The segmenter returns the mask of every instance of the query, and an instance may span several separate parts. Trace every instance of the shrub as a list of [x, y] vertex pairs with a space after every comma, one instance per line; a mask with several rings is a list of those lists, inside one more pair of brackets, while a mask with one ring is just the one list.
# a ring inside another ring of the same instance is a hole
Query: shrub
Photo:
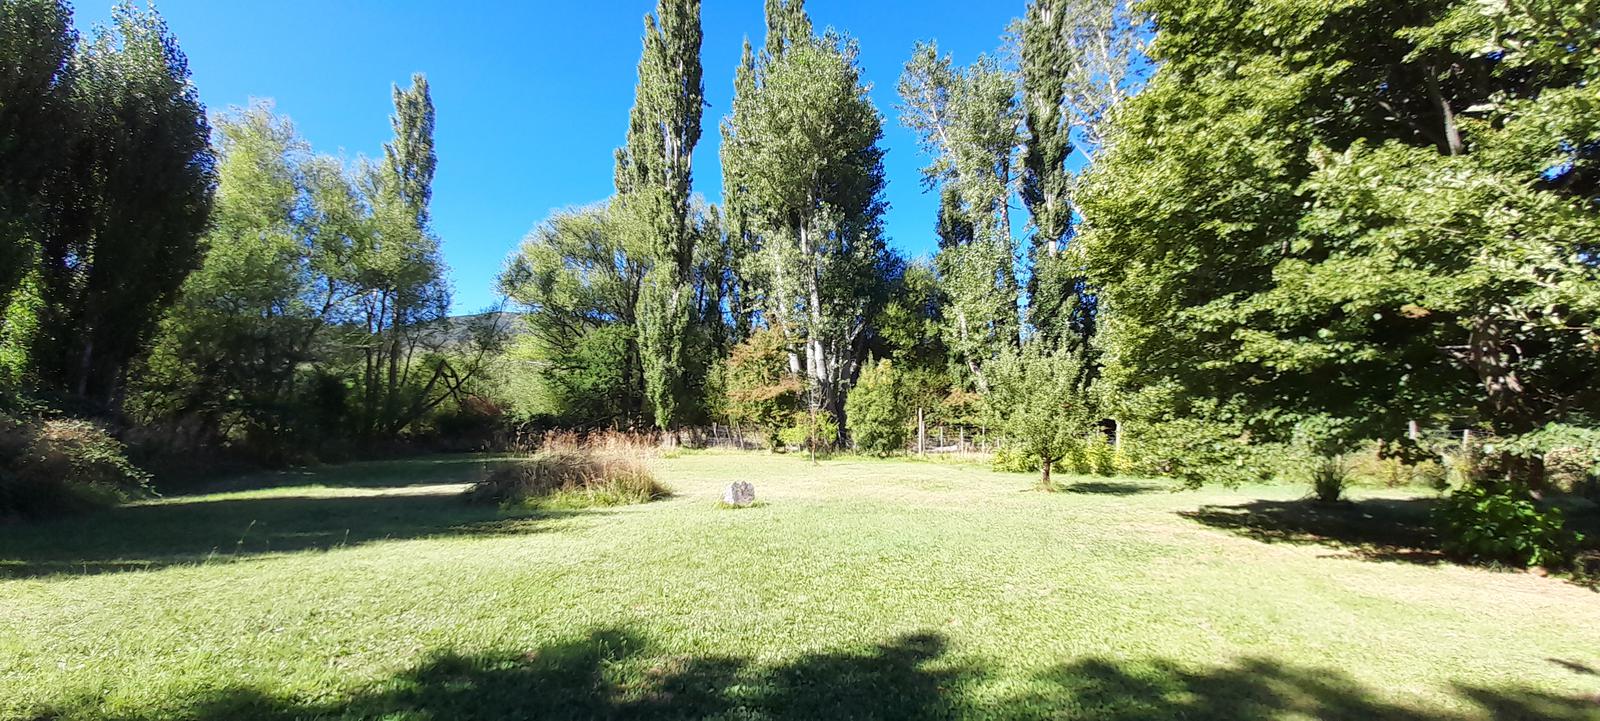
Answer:
[[909, 413], [903, 398], [897, 373], [890, 360], [883, 360], [876, 363], [869, 363], [846, 399], [845, 412], [851, 436], [862, 452], [886, 456], [903, 450], [907, 442]]
[[1350, 474], [1349, 466], [1344, 457], [1337, 455], [1315, 457], [1310, 459], [1306, 468], [1314, 498], [1320, 503], [1331, 504], [1339, 501], [1348, 485]]
[[726, 397], [723, 412], [728, 423], [756, 430], [771, 449], [776, 450], [783, 442], [783, 430], [800, 404], [805, 385], [788, 369], [788, 340], [781, 329], [763, 329], [755, 332], [743, 342], [733, 347], [724, 367], [723, 381], [726, 388]]
[[1105, 476], [1111, 476], [1117, 473], [1118, 460], [1115, 450], [1102, 433], [1093, 431], [1084, 441], [1081, 452], [1082, 468], [1078, 473]]
[[1040, 469], [1040, 463], [1037, 457], [1020, 451], [1010, 446], [1002, 446], [994, 452], [991, 462], [992, 469], [1001, 472], [1026, 473], [1038, 473]]
[[1436, 516], [1446, 553], [1466, 561], [1500, 563], [1517, 566], [1560, 566], [1569, 561], [1576, 546], [1582, 539], [1581, 535], [1565, 531], [1563, 514], [1557, 508], [1540, 508], [1525, 491], [1508, 484], [1493, 488], [1480, 484], [1460, 488], [1449, 495], [1439, 509]]
[[795, 412], [791, 418], [791, 424], [779, 432], [779, 440], [787, 447], [804, 450], [821, 450], [832, 445], [838, 434], [838, 426], [830, 412], [818, 410], [815, 414], [805, 411]]
[[0, 414], [0, 520], [10, 517], [33, 518], [106, 506], [148, 494], [148, 475], [133, 465], [126, 456], [124, 446], [102, 428], [88, 421], [56, 418], [16, 417]]
[[497, 468], [467, 491], [470, 499], [505, 504], [559, 507], [610, 506], [644, 503], [664, 497], [670, 492], [657, 481], [645, 460], [639, 455], [569, 450], [546, 450], [526, 459]]

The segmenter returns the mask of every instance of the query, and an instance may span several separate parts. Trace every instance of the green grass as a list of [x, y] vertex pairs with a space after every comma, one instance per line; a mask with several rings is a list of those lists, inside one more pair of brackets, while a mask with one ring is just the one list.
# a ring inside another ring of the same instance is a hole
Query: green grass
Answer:
[[[464, 503], [457, 495], [489, 459], [442, 457], [243, 478], [210, 495], [177, 497], [47, 524], [0, 527], [0, 718], [223, 719], [373, 718], [404, 719], [635, 718], [813, 719], [1280, 718], [1600, 718], [1600, 594], [1558, 579], [1438, 563], [1414, 521], [1424, 503], [1394, 491], [1357, 491], [1355, 508], [1306, 510], [1302, 488], [1256, 487], [1173, 493], [1159, 481], [1085, 479], [1068, 493], [1032, 493], [1033, 478], [947, 464], [839, 459], [813, 467], [804, 457], [683, 452], [657, 469], [676, 495], [645, 505], [557, 512], [513, 512]], [[762, 505], [732, 513], [717, 507], [723, 488], [732, 480], [752, 480]]]

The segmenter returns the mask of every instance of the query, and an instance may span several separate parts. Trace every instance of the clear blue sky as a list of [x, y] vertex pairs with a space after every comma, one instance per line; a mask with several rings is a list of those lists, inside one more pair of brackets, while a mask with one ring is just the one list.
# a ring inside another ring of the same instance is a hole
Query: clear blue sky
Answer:
[[[202, 99], [212, 112], [270, 97], [318, 152], [378, 155], [389, 136], [390, 86], [419, 71], [428, 74], [437, 110], [437, 167], [432, 216], [451, 270], [456, 313], [473, 312], [493, 302], [493, 277], [523, 236], [553, 209], [603, 200], [612, 192], [612, 150], [623, 141], [631, 103], [644, 14], [654, 8], [654, 0], [501, 0], [449, 3], [415, 0], [160, 0], [157, 4], [188, 56]], [[817, 27], [833, 26], [860, 40], [861, 60], [877, 106], [886, 118], [887, 234], [909, 256], [931, 254], [937, 199], [922, 191], [918, 170], [925, 162], [912, 136], [897, 123], [895, 82], [916, 40], [935, 39], [962, 64], [996, 48], [1010, 19], [1021, 14], [1024, 0], [809, 0], [806, 4]], [[733, 74], [745, 35], [759, 46], [764, 34], [761, 0], [705, 0], [703, 60], [707, 101], [704, 136], [695, 156], [695, 190], [713, 201], [720, 200], [719, 123], [730, 107]], [[112, 0], [77, 0], [77, 22], [82, 29], [105, 21]]]

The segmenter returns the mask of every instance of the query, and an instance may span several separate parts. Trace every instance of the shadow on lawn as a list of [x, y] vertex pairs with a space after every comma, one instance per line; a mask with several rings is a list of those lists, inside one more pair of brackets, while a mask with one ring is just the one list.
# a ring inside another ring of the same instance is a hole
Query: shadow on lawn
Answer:
[[543, 649], [483, 656], [437, 655], [393, 678], [356, 693], [314, 700], [276, 697], [250, 688], [225, 689], [207, 697], [186, 699], [145, 716], [124, 716], [124, 721], [243, 719], [286, 721], [290, 719], [668, 719], [712, 717], [762, 719], [864, 719], [990, 718], [1011, 721], [1063, 718], [1225, 720], [1290, 716], [1325, 719], [1545, 719], [1556, 721], [1593, 717], [1598, 708], [1592, 700], [1560, 697], [1526, 689], [1455, 688], [1456, 696], [1471, 712], [1453, 714], [1437, 708], [1402, 706], [1382, 700], [1338, 670], [1287, 666], [1257, 658], [1207, 670], [1190, 670], [1168, 662], [1118, 664], [1094, 659], [1067, 664], [1035, 677], [1022, 693], [999, 697], [978, 687], [995, 679], [982, 666], [945, 657], [946, 639], [932, 632], [902, 636], [869, 650], [810, 654], [782, 664], [764, 665], [739, 657], [658, 655], [641, 635], [612, 629]]
[[[1266, 543], [1314, 544], [1335, 548], [1362, 559], [1381, 561], [1400, 561], [1430, 565], [1447, 561], [1430, 516], [1440, 500], [1431, 498], [1371, 499], [1325, 506], [1304, 500], [1290, 501], [1259, 500], [1237, 505], [1205, 505], [1194, 511], [1179, 511], [1178, 515], [1208, 526]], [[1591, 503], [1566, 507], [1566, 528], [1583, 534], [1584, 542], [1578, 550], [1569, 582], [1600, 591], [1600, 508]]]
[[1399, 560], [1429, 564], [1444, 561], [1437, 535], [1430, 526], [1430, 514], [1439, 501], [1435, 499], [1368, 499], [1334, 505], [1321, 505], [1303, 500], [1287, 501], [1259, 500], [1233, 506], [1205, 505], [1194, 511], [1179, 511], [1178, 515], [1211, 527], [1225, 530], [1265, 543], [1321, 544], [1334, 547], [1371, 560]]
[[531, 512], [510, 514], [494, 506], [470, 504], [452, 488], [433, 493], [407, 493], [336, 496], [273, 496], [192, 500], [128, 506], [46, 522], [0, 527], [0, 578], [99, 573], [160, 568], [180, 564], [233, 561], [271, 552], [321, 551], [385, 540], [442, 536], [522, 534], [543, 530], [549, 521], [581, 512]]
[[1166, 493], [1171, 491], [1171, 487], [1152, 483], [1143, 483], [1116, 481], [1088, 481], [1072, 483], [1061, 488], [1068, 493], [1095, 495], [1128, 496], [1151, 493]]
[[441, 454], [389, 460], [358, 462], [298, 469], [255, 472], [207, 484], [197, 490], [208, 493], [275, 488], [314, 486], [357, 488], [389, 488], [477, 481], [498, 465], [514, 463], [516, 459], [470, 454]]

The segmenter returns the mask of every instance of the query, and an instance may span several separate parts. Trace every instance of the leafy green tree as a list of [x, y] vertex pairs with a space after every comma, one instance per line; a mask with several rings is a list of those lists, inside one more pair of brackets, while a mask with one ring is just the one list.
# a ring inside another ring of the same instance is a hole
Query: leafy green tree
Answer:
[[997, 420], [996, 428], [1010, 448], [1041, 469], [1040, 487], [1045, 490], [1055, 490], [1051, 475], [1056, 464], [1083, 444], [1098, 418], [1098, 409], [1091, 396], [1083, 392], [1078, 380], [1083, 362], [1080, 351], [1049, 348], [1045, 343], [1029, 342], [1019, 351], [1009, 352], [993, 363], [994, 386], [986, 399], [991, 413]]
[[835, 418], [842, 417], [845, 392], [865, 355], [868, 323], [886, 298], [884, 285], [877, 280], [899, 263], [881, 238], [883, 172], [881, 147], [882, 122], [862, 82], [855, 44], [833, 35], [823, 38], [788, 33], [801, 26], [798, 2], [769, 4], [768, 49], [742, 79], [724, 129], [727, 194], [760, 234], [762, 259], [770, 270], [764, 316], [768, 323], [782, 326], [800, 342], [790, 367], [803, 370], [816, 392], [817, 403]]
[[136, 387], [135, 401], [144, 420], [199, 418], [203, 426], [219, 433], [228, 426], [242, 424], [251, 436], [267, 435], [296, 424], [284, 404], [300, 364], [313, 360], [312, 345], [329, 308], [316, 308], [312, 272], [314, 246], [304, 240], [316, 231], [303, 173], [309, 150], [286, 119], [274, 115], [266, 103], [220, 116], [217, 126], [218, 186], [204, 263], [184, 282], [178, 299], [165, 318]]
[[50, 174], [65, 165], [67, 158], [61, 138], [70, 121], [69, 106], [70, 76], [68, 69], [76, 37], [72, 27], [70, 6], [63, 0], [10, 0], [0, 5], [0, 169], [0, 255], [0, 333], [5, 333], [7, 306], [14, 291], [34, 264], [35, 246], [41, 221], [42, 190]]
[[868, 363], [847, 397], [846, 408], [850, 434], [857, 447], [868, 453], [885, 456], [904, 450], [907, 438], [909, 414], [900, 379], [892, 361], [886, 359], [873, 363]]
[[428, 225], [432, 178], [437, 163], [433, 143], [435, 113], [425, 76], [413, 75], [411, 87], [393, 89], [395, 111], [391, 119], [396, 138], [385, 146], [385, 159], [379, 164], [364, 164], [357, 168], [357, 194], [366, 213], [358, 232], [352, 236], [344, 274], [355, 287], [359, 331], [349, 340], [360, 349], [362, 365], [357, 423], [367, 436], [393, 436], [419, 419], [423, 390], [434, 383], [441, 370], [437, 357], [428, 357], [425, 329], [446, 317], [450, 298], [439, 253], [439, 242]]
[[121, 399], [126, 368], [142, 353], [163, 312], [203, 254], [201, 242], [209, 217], [216, 175], [204, 110], [189, 79], [187, 60], [159, 14], [123, 2], [113, 7], [111, 27], [98, 29], [93, 39], [79, 46], [70, 64], [72, 113], [82, 121], [64, 138], [72, 158], [52, 179], [47, 228], [40, 233], [39, 326], [33, 356], [39, 376], [50, 386], [106, 406]]
[[933, 162], [923, 171], [926, 184], [942, 186], [942, 217], [945, 222], [960, 222], [962, 233], [942, 234], [936, 263], [947, 294], [947, 344], [966, 365], [979, 389], [988, 388], [983, 364], [1020, 341], [1019, 286], [1015, 270], [1017, 254], [1012, 234], [1010, 209], [1019, 126], [1014, 75], [987, 55], [968, 68], [958, 68], [931, 43], [918, 44], [899, 81], [902, 123], [914, 131]]
[[542, 410], [570, 422], [586, 425], [634, 425], [646, 418], [643, 371], [637, 339], [637, 315], [649, 262], [628, 251], [626, 240], [606, 205], [557, 212], [535, 228], [509, 262], [500, 280], [502, 291], [521, 307], [527, 334], [522, 356], [537, 368], [550, 406]]
[[801, 406], [804, 385], [800, 378], [788, 368], [789, 342], [781, 329], [765, 328], [756, 330], [745, 340], [733, 348], [726, 363], [725, 380], [727, 396], [724, 416], [737, 427], [753, 429], [761, 433], [769, 448], [776, 449], [780, 444], [780, 434]]
[[692, 152], [701, 135], [701, 116], [704, 100], [700, 55], [702, 37], [699, 0], [660, 0], [655, 14], [646, 16], [635, 103], [631, 113], [626, 146], [616, 151], [616, 208], [634, 245], [653, 260], [645, 281], [637, 320], [646, 391], [657, 426], [676, 431], [689, 404], [689, 379], [698, 374], [688, 367], [695, 358], [689, 351], [694, 310], [691, 294], [698, 234], [692, 223], [690, 204]]
[[[1596, 118], [1592, 96], [1597, 66], [1573, 49], [1596, 46], [1597, 7], [1593, 2], [1484, 5], [1467, 2], [1252, 3], [1247, 11], [1224, 11], [1212, 0], [1152, 0], [1159, 68], [1148, 88], [1118, 111], [1109, 146], [1080, 197], [1087, 221], [1085, 257], [1104, 307], [1107, 377], [1132, 394], [1165, 389], [1180, 413], [1201, 413], [1258, 441], [1285, 440], [1312, 424], [1336, 436], [1318, 447], [1337, 449], [1368, 437], [1406, 444], [1407, 420], [1456, 418], [1484, 424], [1512, 439], [1550, 424], [1585, 423], [1595, 415], [1596, 251]], [[1506, 452], [1499, 461], [1503, 475], [1537, 486], [1543, 478], [1538, 459]]]

